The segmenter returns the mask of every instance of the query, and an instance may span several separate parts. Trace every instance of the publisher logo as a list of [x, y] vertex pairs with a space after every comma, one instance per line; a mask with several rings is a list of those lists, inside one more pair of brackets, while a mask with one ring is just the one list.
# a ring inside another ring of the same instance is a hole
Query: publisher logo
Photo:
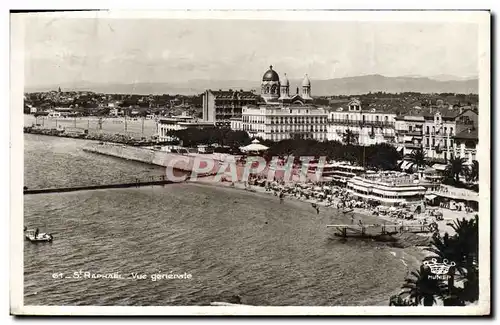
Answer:
[[424, 267], [428, 267], [429, 268], [432, 275], [428, 275], [429, 279], [447, 280], [450, 276], [449, 273], [451, 268], [455, 266], [456, 264], [454, 261], [450, 262], [446, 259], [443, 260], [442, 263], [437, 262], [437, 259], [434, 258], [429, 261], [424, 261], [423, 263]]

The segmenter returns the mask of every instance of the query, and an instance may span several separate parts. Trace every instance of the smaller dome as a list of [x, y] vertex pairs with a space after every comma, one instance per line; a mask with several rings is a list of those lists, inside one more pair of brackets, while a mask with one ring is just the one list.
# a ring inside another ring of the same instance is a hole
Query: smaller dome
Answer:
[[283, 86], [287, 86], [288, 88], [289, 84], [289, 81], [287, 77], [286, 72], [283, 77], [283, 81], [281, 85]]
[[311, 83], [309, 79], [307, 74], [306, 74], [302, 82], [302, 86], [305, 87], [310, 87], [311, 85]]
[[274, 71], [272, 65], [271, 65], [269, 70], [263, 75], [262, 81], [275, 81], [279, 82], [279, 77], [276, 71]]

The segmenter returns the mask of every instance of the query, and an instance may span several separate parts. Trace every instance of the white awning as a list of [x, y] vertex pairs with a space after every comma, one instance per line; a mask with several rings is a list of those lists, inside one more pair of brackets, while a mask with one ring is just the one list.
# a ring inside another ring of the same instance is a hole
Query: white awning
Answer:
[[410, 161], [403, 161], [401, 165], [400, 166], [401, 170], [407, 170], [413, 167], [414, 163]]
[[429, 200], [432, 200], [436, 198], [438, 196], [434, 194], [428, 194], [424, 196], [426, 197], [425, 198]]
[[433, 167], [431, 168], [433, 168], [440, 171], [445, 171], [447, 167], [447, 165], [441, 164], [435, 164], [431, 166]]
[[413, 137], [411, 136], [404, 136], [404, 140], [405, 142], [412, 141], [413, 141]]

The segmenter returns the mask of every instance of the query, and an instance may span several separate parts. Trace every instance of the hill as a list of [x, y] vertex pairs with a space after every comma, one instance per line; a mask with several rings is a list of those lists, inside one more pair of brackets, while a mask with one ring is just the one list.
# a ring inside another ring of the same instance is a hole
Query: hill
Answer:
[[[478, 93], [478, 79], [456, 80], [438, 80], [425, 77], [387, 77], [380, 75], [366, 75], [353, 77], [339, 78], [324, 80], [315, 80], [311, 77], [312, 89], [312, 95], [317, 96], [340, 95], [356, 95], [380, 91], [390, 93], [410, 92], [431, 93]], [[216, 90], [221, 89], [240, 89], [247, 90], [254, 89], [258, 94], [260, 89], [259, 82], [243, 80], [193, 80], [181, 83], [107, 83], [76, 82], [69, 84], [25, 88], [26, 92], [48, 91], [56, 89], [60, 86], [65, 91], [75, 90], [80, 91], [91, 91], [102, 93], [147, 94], [174, 94], [191, 95], [201, 93], [208, 89]], [[294, 95], [297, 86], [301, 85], [301, 80], [293, 78], [290, 82], [290, 93]]]

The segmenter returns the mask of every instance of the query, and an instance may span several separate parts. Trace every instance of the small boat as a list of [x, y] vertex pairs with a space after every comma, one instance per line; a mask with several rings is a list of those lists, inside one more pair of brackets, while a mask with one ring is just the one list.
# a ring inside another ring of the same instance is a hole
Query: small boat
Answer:
[[234, 303], [224, 302], [211, 302], [210, 305], [213, 306], [252, 306], [250, 305], [238, 304]]
[[52, 242], [53, 238], [54, 237], [50, 234], [44, 233], [38, 233], [35, 237], [35, 230], [28, 230], [25, 235], [26, 239], [30, 241], [31, 242]]
[[354, 211], [354, 209], [350, 208], [346, 208], [348, 209], [344, 209], [343, 212], [344, 214], [349, 213]]

